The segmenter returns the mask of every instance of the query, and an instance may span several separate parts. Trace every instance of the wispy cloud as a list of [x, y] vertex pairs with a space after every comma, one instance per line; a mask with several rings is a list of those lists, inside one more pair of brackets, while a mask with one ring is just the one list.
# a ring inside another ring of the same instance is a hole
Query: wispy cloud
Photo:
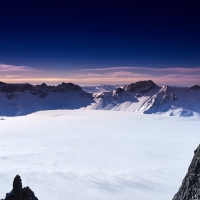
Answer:
[[40, 71], [38, 70], [37, 69], [26, 66], [19, 66], [4, 64], [0, 64], [0, 72], [20, 72], [35, 71]]
[[5, 75], [4, 78], [12, 79], [15, 78], [21, 78], [26, 76], [18, 75]]
[[16, 66], [12, 65], [0, 64], [0, 81], [9, 82], [25, 82], [36, 83], [36, 84], [44, 82], [51, 84], [56, 84], [62, 82], [71, 82], [82, 85], [91, 85], [110, 84], [114, 85], [121, 84], [128, 84], [142, 80], [152, 80], [156, 83], [162, 85], [168, 85], [187, 86], [196, 84], [200, 84], [200, 67], [194, 68], [183, 68], [179, 67], [175, 68], [155, 68], [133, 67], [121, 67], [101, 68], [85, 69], [69, 71], [63, 70], [49, 70], [44, 73], [39, 72], [43, 72], [34, 68], [24, 66]]
[[74, 70], [75, 77], [84, 78], [82, 77], [88, 78], [86, 79], [91, 78], [92, 80], [96, 79], [102, 79], [102, 83], [105, 79], [116, 84], [118, 83], [122, 83], [123, 80], [125, 85], [131, 82], [135, 82], [139, 80], [148, 80], [150, 79], [161, 85], [169, 84], [178, 85], [183, 85], [200, 84], [200, 67], [194, 68], [184, 68], [180, 67], [174, 68], [157, 68], [135, 67], [112, 67], [110, 68], [83, 69], [75, 71]]
[[184, 68], [180, 67], [172, 68], [156, 68], [138, 67], [129, 67], [126, 66], [122, 67], [118, 67], [102, 68], [98, 68], [84, 69], [76, 70], [84, 73], [85, 72], [95, 72], [93, 71], [100, 73], [117, 72], [121, 71], [122, 72], [131, 72], [144, 74], [148, 73], [156, 74], [154, 73], [172, 74], [176, 73], [178, 74], [199, 73], [200, 75], [200, 67], [192, 68]]

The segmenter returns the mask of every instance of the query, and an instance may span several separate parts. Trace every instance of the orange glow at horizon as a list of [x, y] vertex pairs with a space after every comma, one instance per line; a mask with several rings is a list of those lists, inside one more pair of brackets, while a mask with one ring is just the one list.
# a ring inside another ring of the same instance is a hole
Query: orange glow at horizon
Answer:
[[[72, 83], [84, 86], [92, 86], [105, 84], [116, 85], [121, 85], [128, 84], [143, 80], [151, 80], [160, 85], [181, 85], [186, 86], [184, 78], [179, 78], [173, 79], [167, 78], [163, 79], [163, 77], [159, 78], [160, 77], [152, 78], [148, 78], [150, 79], [144, 78], [112, 78], [108, 77], [110, 78], [89, 78], [81, 79], [75, 78], [77, 79], [69, 78], [64, 79], [62, 78], [31, 78], [11, 79], [0, 79], [2, 82], [11, 83], [21, 83], [40, 84], [45, 83], [53, 85], [55, 85], [59, 84], [63, 82], [72, 82]], [[200, 79], [194, 79], [190, 80], [187, 80], [188, 86], [198, 84], [199, 80]]]

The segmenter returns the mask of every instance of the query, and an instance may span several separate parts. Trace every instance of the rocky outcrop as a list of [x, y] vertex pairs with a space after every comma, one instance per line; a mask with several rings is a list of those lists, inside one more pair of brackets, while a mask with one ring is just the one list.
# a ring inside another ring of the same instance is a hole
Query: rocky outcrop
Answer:
[[195, 90], [200, 90], [200, 85], [195, 85], [193, 86], [192, 86], [188, 89]]
[[124, 89], [119, 87], [116, 89], [116, 93], [120, 93], [124, 91]]
[[19, 92], [23, 92], [27, 90], [29, 90], [33, 88], [33, 85], [27, 83], [25, 84], [10, 84], [2, 83], [1, 81], [0, 86], [0, 92], [7, 93]]
[[28, 187], [24, 187], [23, 189], [22, 184], [21, 177], [18, 175], [16, 175], [15, 179], [14, 177], [13, 186], [13, 190], [12, 188], [11, 192], [7, 193], [5, 199], [1, 199], [4, 200], [38, 200], [38, 199], [35, 195], [33, 191]]
[[38, 97], [43, 98], [47, 96], [48, 94], [54, 92], [52, 93], [58, 92], [63, 93], [72, 91], [76, 91], [78, 90], [83, 92], [83, 89], [79, 86], [72, 83], [63, 83], [56, 86], [49, 86], [44, 83], [40, 84], [42, 85], [37, 85], [33, 86], [33, 85], [27, 83], [25, 84], [12, 84], [0, 82], [0, 92], [5, 93], [5, 97], [6, 97], [10, 100], [11, 100], [18, 96], [18, 95], [14, 93], [19, 92], [31, 91], [29, 92], [33, 95], [38, 95]]
[[52, 92], [54, 93], [58, 92], [62, 93], [74, 91], [79, 91], [77, 90], [84, 92], [82, 88], [79, 86], [72, 83], [66, 83], [62, 82], [64, 83], [57, 85], [59, 86], [47, 86], [44, 82], [43, 84], [34, 86], [31, 90], [31, 94], [36, 95], [37, 95], [41, 98], [47, 97], [48, 93]]
[[200, 144], [197, 149], [194, 152], [194, 156], [190, 165], [187, 173], [185, 177], [182, 182], [182, 184], [179, 190], [174, 197], [173, 200], [200, 200]]
[[125, 88], [126, 91], [134, 93], [134, 92], [138, 92], [145, 93], [153, 89], [157, 86], [153, 81], [149, 80], [147, 81], [141, 81], [134, 83], [133, 83], [129, 85]]
[[5, 83], [0, 81], [0, 86], [7, 84]]
[[34, 86], [29, 84], [9, 84], [5, 83], [5, 84], [0, 85], [0, 116], [15, 116], [26, 115], [35, 112], [45, 110], [69, 109], [78, 109], [89, 105], [94, 102], [94, 98], [92, 94], [86, 92], [78, 85], [71, 83], [62, 83], [56, 86], [44, 84], [43, 82], [40, 86], [39, 84]]

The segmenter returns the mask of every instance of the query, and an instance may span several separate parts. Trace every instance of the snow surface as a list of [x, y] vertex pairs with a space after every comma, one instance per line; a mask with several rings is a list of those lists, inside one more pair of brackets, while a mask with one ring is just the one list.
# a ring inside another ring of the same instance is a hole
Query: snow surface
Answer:
[[178, 190], [190, 164], [195, 149], [198, 145], [200, 140], [200, 118], [196, 117], [189, 117], [185, 118], [175, 117], [168, 117], [160, 115], [143, 115], [138, 113], [126, 112], [105, 111], [89, 110], [91, 111], [77, 110], [58, 110], [54, 111], [43, 111], [20, 117], [5, 117], [5, 120], [0, 120], [0, 198], [4, 197], [6, 192], [10, 191], [12, 187], [12, 182], [15, 175], [19, 174], [22, 179], [23, 186], [29, 186], [40, 200], [61, 200], [65, 199], [76, 200], [131, 200], [135, 199], [140, 200], [170, 200]]

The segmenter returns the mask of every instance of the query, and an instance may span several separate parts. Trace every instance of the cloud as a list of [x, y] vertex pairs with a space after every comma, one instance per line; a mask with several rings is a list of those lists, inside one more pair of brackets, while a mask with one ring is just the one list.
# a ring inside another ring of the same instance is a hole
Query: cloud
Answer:
[[154, 81], [158, 84], [164, 85], [168, 84], [168, 85], [172, 84], [175, 85], [184, 86], [194, 84], [200, 84], [200, 67], [194, 68], [183, 68], [179, 67], [175, 68], [155, 68], [135, 67], [113, 67], [109, 68], [83, 69], [75, 71], [74, 72], [76, 78], [84, 79], [85, 78], [89, 79], [92, 81], [97, 80], [103, 83], [104, 81], [108, 81], [109, 83], [120, 84], [124, 82], [124, 84], [127, 84], [141, 80], [150, 80], [150, 79]]
[[90, 69], [85, 69], [69, 71], [64, 70], [49, 70], [44, 73], [39, 72], [44, 72], [31, 67], [23, 66], [16, 66], [12, 65], [0, 64], [0, 81], [7, 82], [14, 82], [18, 83], [27, 82], [35, 84], [39, 84], [45, 82], [49, 84], [57, 84], [61, 82], [72, 82], [76, 84], [85, 85], [91, 85], [110, 84], [114, 85], [123, 84], [128, 84], [143, 80], [153, 80], [156, 84], [163, 85], [167, 85], [188, 86], [198, 84], [200, 85], [200, 68], [183, 68], [179, 67], [175, 68], [160, 68], [126, 67], [96, 68]]
[[94, 70], [97, 74], [97, 71], [100, 75], [101, 73], [116, 72], [120, 72], [118, 71], [124, 72], [128, 72], [144, 74], [176, 74], [174, 73], [179, 74], [198, 74], [196, 73], [200, 74], [200, 67], [194, 68], [183, 68], [179, 67], [173, 68], [156, 68], [138, 67], [129, 67], [123, 66], [125, 67], [118, 67], [102, 68], [98, 68], [86, 69], [76, 70], [84, 73], [85, 72], [94, 72]]
[[4, 78], [12, 79], [13, 78], [21, 78], [25, 76], [20, 75], [5, 75]]
[[25, 66], [20, 66], [10, 65], [4, 64], [0, 64], [0, 72], [20, 72], [35, 71], [40, 71], [38, 70], [37, 70], [34, 68], [29, 67]]

